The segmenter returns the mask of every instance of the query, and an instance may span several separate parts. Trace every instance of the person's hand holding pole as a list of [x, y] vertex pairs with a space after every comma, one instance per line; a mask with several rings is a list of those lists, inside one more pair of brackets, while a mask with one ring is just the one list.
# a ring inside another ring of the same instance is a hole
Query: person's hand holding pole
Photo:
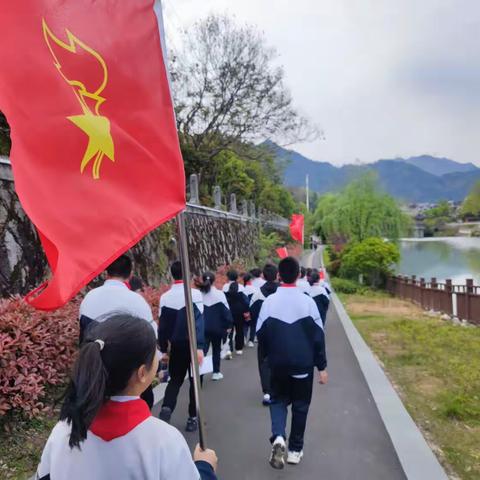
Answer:
[[210, 449], [202, 450], [199, 444], [197, 444], [193, 456], [194, 462], [201, 461], [206, 462], [212, 466], [215, 472], [217, 469], [218, 463], [218, 459], [215, 451]]

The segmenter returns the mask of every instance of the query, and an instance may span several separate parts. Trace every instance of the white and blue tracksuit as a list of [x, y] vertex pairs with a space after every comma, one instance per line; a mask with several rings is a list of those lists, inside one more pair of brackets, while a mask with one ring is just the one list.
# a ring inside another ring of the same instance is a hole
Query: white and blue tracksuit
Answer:
[[[267, 282], [253, 295], [250, 306], [250, 312], [252, 328], [256, 331], [256, 328], [261, 308], [266, 298], [277, 291], [280, 283], [274, 282]], [[258, 362], [258, 366], [263, 394], [270, 394], [270, 370], [267, 358], [261, 345], [259, 345], [257, 350]]]
[[[80, 328], [80, 344], [82, 343], [89, 329], [104, 321], [110, 316], [117, 313], [126, 313], [147, 321], [152, 327], [157, 336], [157, 325], [153, 318], [151, 307], [143, 297], [138, 293], [131, 291], [123, 281], [111, 279], [107, 279], [102, 286], [91, 290], [85, 297], [81, 303], [79, 312]], [[142, 393], [142, 399], [146, 401], [149, 407], [152, 408], [154, 403], [154, 396], [152, 387], [150, 386]]]
[[212, 349], [213, 370], [215, 374], [220, 372], [220, 359], [222, 339], [226, 336], [227, 330], [231, 329], [233, 325], [233, 319], [225, 294], [213, 286], [208, 293], [202, 293], [203, 298], [204, 310], [205, 338], [205, 343], [204, 352], [207, 353], [211, 343]]
[[302, 278], [297, 280], [296, 285], [303, 293], [309, 294], [310, 292], [311, 287], [310, 284], [306, 278]]
[[146, 404], [137, 397], [124, 397], [114, 396], [103, 405], [88, 430], [86, 439], [81, 443], [81, 449], [71, 448], [68, 443], [72, 427], [65, 421], [59, 421], [53, 429], [44, 448], [35, 478], [37, 480], [94, 480], [117, 479], [182, 480], [213, 480], [217, 478], [211, 466], [205, 462], [193, 462], [189, 448], [182, 434], [172, 426], [152, 416]]
[[302, 451], [307, 417], [312, 394], [314, 366], [320, 371], [325, 369], [327, 364], [325, 348], [325, 338], [322, 321], [315, 301], [294, 285], [282, 286], [265, 300], [261, 309], [257, 326], [257, 333], [259, 344], [265, 351], [271, 370], [271, 389], [272, 403], [270, 407], [272, 426], [272, 440], [278, 436], [286, 437], [286, 425], [288, 405], [292, 404], [292, 422], [289, 440], [289, 451]]
[[[235, 330], [235, 350], [239, 351], [243, 350], [245, 340], [244, 335], [245, 337], [245, 314], [249, 312], [249, 303], [247, 295], [246, 295], [244, 286], [235, 282], [229, 282], [223, 286], [223, 291], [225, 294], [232, 314]], [[233, 350], [233, 331], [230, 335], [230, 349]]]
[[311, 286], [309, 294], [316, 304], [318, 308], [322, 321], [323, 325], [325, 326], [330, 301], [330, 297], [328, 292], [325, 287], [318, 283]]
[[[172, 285], [171, 289], [162, 295], [160, 299], [158, 338], [161, 351], [166, 353], [170, 344], [169, 367], [170, 380], [167, 386], [163, 403], [163, 407], [168, 407], [173, 412], [176, 406], [179, 391], [188, 371], [190, 383], [189, 417], [196, 417], [196, 406], [191, 372], [190, 368], [191, 360], [190, 355], [188, 331], [183, 282], [177, 282]], [[197, 340], [197, 349], [204, 349], [204, 320], [203, 313], [204, 309], [202, 296], [199, 290], [192, 289], [193, 308], [195, 317]]]
[[142, 319], [150, 323], [156, 334], [157, 332], [157, 326], [155, 320], [154, 322], [151, 308], [145, 299], [139, 294], [130, 290], [125, 283], [119, 280], [107, 279], [102, 286], [89, 291], [81, 303], [79, 312], [80, 330], [80, 343], [82, 342], [86, 332], [94, 324], [104, 321], [110, 315], [114, 313], [127, 313]]

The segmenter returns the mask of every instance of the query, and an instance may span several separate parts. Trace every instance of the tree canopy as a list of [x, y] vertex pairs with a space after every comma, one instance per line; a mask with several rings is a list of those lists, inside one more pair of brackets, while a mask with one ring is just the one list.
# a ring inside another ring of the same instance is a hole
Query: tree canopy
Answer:
[[354, 241], [360, 242], [371, 237], [383, 237], [397, 240], [407, 230], [409, 223], [408, 217], [402, 212], [395, 199], [381, 190], [378, 185], [378, 180], [375, 172], [370, 172], [353, 181], [341, 192], [337, 194], [328, 194], [321, 197], [318, 202], [314, 217], [315, 226], [318, 232], [330, 240], [339, 239], [343, 242]]
[[472, 188], [468, 195], [465, 199], [461, 209], [461, 213], [463, 217], [470, 216], [476, 217], [480, 216], [480, 181], [477, 181]]
[[353, 244], [343, 255], [341, 264], [340, 275], [348, 278], [357, 279], [359, 275], [363, 275], [366, 282], [373, 287], [378, 287], [384, 280], [386, 275], [392, 272], [394, 264], [398, 262], [400, 258], [400, 254], [398, 246], [392, 243], [379, 238], [367, 238], [361, 242]]

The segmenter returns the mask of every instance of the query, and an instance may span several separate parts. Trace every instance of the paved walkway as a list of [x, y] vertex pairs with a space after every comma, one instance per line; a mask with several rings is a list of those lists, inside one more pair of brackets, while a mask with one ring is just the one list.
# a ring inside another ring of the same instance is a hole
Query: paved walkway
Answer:
[[[261, 405], [261, 392], [258, 375], [255, 349], [246, 349], [244, 355], [222, 363], [225, 380], [216, 383], [207, 378], [203, 390], [208, 445], [216, 450], [220, 460], [219, 478], [223, 480], [260, 480], [292, 478], [304, 480], [398, 480], [406, 478], [342, 326], [335, 312], [331, 308], [327, 323], [327, 342], [330, 382], [327, 386], [315, 384], [306, 436], [305, 457], [298, 467], [287, 466], [282, 472], [272, 469], [267, 462], [269, 451], [270, 421], [268, 409]], [[185, 387], [181, 391], [178, 405], [171, 422], [183, 432], [187, 409], [186, 402], [187, 392]], [[185, 434], [189, 444], [193, 447], [197, 440], [196, 434]], [[319, 256], [315, 254], [307, 257], [305, 263], [315, 262]]]

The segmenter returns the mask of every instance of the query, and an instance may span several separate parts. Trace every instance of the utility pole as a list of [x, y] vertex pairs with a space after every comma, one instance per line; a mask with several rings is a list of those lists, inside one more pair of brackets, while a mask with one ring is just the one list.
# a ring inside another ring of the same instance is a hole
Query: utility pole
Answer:
[[306, 177], [306, 207], [308, 213], [310, 210], [309, 192], [309, 174], [307, 174]]

